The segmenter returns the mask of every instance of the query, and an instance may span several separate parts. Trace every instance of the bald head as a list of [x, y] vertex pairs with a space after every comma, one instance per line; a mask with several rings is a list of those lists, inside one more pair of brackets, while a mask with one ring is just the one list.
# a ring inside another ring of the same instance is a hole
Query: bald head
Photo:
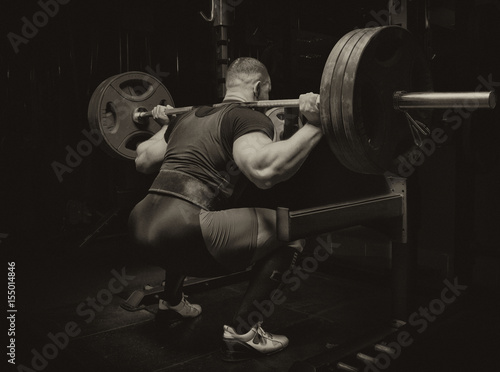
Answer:
[[269, 99], [269, 92], [271, 89], [271, 82], [266, 66], [256, 59], [248, 57], [242, 57], [235, 60], [229, 67], [226, 76], [226, 87], [227, 91], [225, 99], [233, 99], [238, 98], [241, 100], [249, 101], [265, 99]]

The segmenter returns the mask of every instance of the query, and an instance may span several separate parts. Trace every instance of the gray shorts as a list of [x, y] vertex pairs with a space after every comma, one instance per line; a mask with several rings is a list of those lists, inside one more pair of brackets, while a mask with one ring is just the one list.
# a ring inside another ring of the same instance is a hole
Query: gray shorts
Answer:
[[276, 211], [262, 208], [238, 208], [219, 211], [209, 211], [201, 210], [199, 216], [202, 233], [207, 249], [216, 261], [232, 271], [245, 269], [280, 245], [276, 236]]

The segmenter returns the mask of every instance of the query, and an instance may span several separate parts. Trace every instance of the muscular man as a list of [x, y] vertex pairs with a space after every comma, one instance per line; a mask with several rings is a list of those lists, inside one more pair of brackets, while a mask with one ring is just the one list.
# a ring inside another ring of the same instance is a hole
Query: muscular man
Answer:
[[155, 107], [152, 117], [166, 125], [149, 140], [139, 145], [137, 149], [136, 168], [143, 173], [159, 172], [147, 196], [135, 207], [130, 216], [130, 228], [137, 243], [166, 270], [165, 290], [158, 309], [176, 313], [181, 318], [197, 317], [201, 312], [201, 306], [188, 303], [183, 294], [182, 287], [185, 276], [206, 277], [217, 276], [252, 268], [251, 279], [241, 304], [232, 321], [223, 326], [224, 358], [228, 360], [239, 360], [258, 355], [264, 355], [280, 351], [288, 345], [288, 338], [264, 332], [261, 327], [263, 316], [255, 320], [255, 315], [261, 312], [254, 306], [269, 298], [281, 280], [276, 274], [289, 270], [294, 253], [303, 248], [299, 242], [285, 244], [276, 239], [276, 211], [262, 208], [231, 208], [231, 202], [248, 180], [263, 190], [288, 179], [295, 174], [322, 136], [319, 126], [318, 95], [310, 93], [299, 97], [300, 111], [309, 121], [289, 139], [273, 143], [273, 124], [264, 114], [234, 103], [269, 99], [271, 80], [264, 65], [254, 58], [239, 58], [232, 63], [228, 70], [226, 80], [227, 92], [221, 107], [200, 107], [177, 118], [170, 124], [162, 106]]

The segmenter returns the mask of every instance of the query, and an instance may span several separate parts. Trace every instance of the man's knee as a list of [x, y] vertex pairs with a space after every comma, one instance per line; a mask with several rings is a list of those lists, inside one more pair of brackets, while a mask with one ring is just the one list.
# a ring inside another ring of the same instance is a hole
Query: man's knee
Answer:
[[145, 223], [143, 218], [140, 217], [139, 213], [132, 211], [129, 217], [128, 224], [128, 228], [129, 234], [135, 247], [149, 254], [154, 250], [154, 244], [153, 235], [151, 231], [149, 226]]
[[275, 233], [276, 229], [276, 211], [270, 209], [260, 208], [255, 208], [256, 213], [257, 215], [257, 219], [259, 227], [259, 231], [261, 229], [266, 231]]
[[258, 227], [257, 230], [257, 246], [270, 246], [274, 249], [277, 248], [278, 244], [276, 233], [276, 212], [272, 210], [260, 208], [256, 208], [257, 222]]
[[300, 253], [303, 252], [306, 242], [306, 240], [304, 239], [300, 239], [288, 243], [287, 246], [295, 250]]

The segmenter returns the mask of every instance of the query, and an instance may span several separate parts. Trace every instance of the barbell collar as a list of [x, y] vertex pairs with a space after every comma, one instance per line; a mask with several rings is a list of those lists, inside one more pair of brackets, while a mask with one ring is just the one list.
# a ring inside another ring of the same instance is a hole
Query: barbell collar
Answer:
[[410, 92], [399, 91], [394, 93], [393, 100], [395, 109], [401, 110], [414, 109], [436, 109], [459, 108], [474, 110], [477, 109], [494, 109], [496, 106], [496, 96], [494, 91], [484, 92]]

